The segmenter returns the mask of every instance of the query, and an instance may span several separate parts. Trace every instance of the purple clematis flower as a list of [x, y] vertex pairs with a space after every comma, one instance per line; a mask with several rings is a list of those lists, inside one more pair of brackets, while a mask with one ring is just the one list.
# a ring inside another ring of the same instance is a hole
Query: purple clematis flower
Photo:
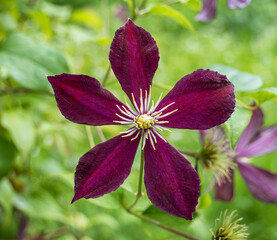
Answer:
[[[229, 163], [236, 162], [239, 170], [249, 190], [253, 196], [262, 201], [269, 203], [277, 203], [277, 175], [265, 170], [247, 163], [247, 158], [263, 155], [277, 150], [277, 126], [274, 126], [261, 129], [263, 122], [263, 111], [259, 108], [253, 112], [250, 122], [242, 134], [237, 144], [232, 156], [231, 154], [229, 159]], [[222, 184], [216, 184], [216, 191], [215, 198], [226, 201], [230, 201], [233, 197], [233, 188], [234, 190], [233, 181], [234, 176], [233, 169], [228, 168], [229, 174], [223, 179]]]
[[167, 213], [180, 217], [191, 219], [198, 201], [199, 193], [199, 176], [188, 160], [183, 157], [159, 132], [167, 128], [207, 129], [225, 122], [234, 110], [235, 102], [233, 85], [226, 77], [210, 70], [198, 70], [182, 78], [166, 96], [161, 101], [161, 95], [156, 104], [150, 102], [152, 78], [158, 66], [159, 54], [156, 43], [150, 34], [142, 28], [136, 25], [129, 19], [124, 26], [117, 30], [111, 45], [109, 59], [114, 73], [132, 103], [134, 108], [130, 107], [125, 98], [125, 105], [104, 87], [94, 78], [83, 75], [62, 74], [47, 77], [53, 87], [58, 106], [62, 114], [68, 119], [76, 123], [96, 126], [103, 125], [133, 125], [130, 129], [111, 139], [96, 146], [81, 157], [75, 172], [75, 194], [72, 203], [81, 198], [96, 198], [115, 190], [120, 186], [129, 175], [140, 140], [142, 138], [142, 147], [145, 159], [145, 175], [144, 180], [148, 196], [152, 203]]
[[[196, 16], [196, 20], [201, 21], [207, 22], [212, 20], [215, 18], [216, 14], [216, 10], [217, 0], [203, 0], [202, 9], [202, 11]], [[227, 4], [230, 9], [234, 9], [243, 8], [247, 6], [251, 1], [252, 0], [228, 0], [227, 3]]]

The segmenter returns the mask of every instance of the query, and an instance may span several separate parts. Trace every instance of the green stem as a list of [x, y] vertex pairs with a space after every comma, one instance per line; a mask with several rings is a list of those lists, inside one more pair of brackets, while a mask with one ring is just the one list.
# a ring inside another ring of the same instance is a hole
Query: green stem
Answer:
[[3, 96], [9, 94], [23, 94], [27, 93], [27, 94], [31, 93], [36, 94], [42, 94], [50, 96], [54, 96], [53, 95], [51, 92], [40, 90], [35, 90], [24, 88], [12, 88], [8, 87], [2, 90], [0, 90], [0, 96]]
[[247, 105], [240, 100], [236, 98], [236, 102], [244, 108], [248, 110], [254, 111], [255, 110], [260, 106], [258, 104], [254, 104], [256, 105], [252, 107]]
[[154, 86], [167, 90], [171, 90], [173, 88], [169, 86], [164, 84], [157, 83], [153, 83]]
[[164, 5], [168, 5], [168, 6], [173, 4], [180, 3], [180, 0], [171, 0], [163, 3]]
[[136, 12], [136, 1], [134, 0], [132, 0], [132, 10], [131, 8], [132, 16], [132, 17], [133, 22], [136, 18], [137, 17]]
[[127, 212], [137, 217], [142, 220], [154, 225], [167, 231], [171, 232], [175, 234], [191, 240], [201, 240], [199, 239], [182, 232], [168, 226], [157, 221], [142, 215], [132, 211], [128, 208], [125, 208]]
[[142, 183], [143, 177], [144, 161], [144, 150], [141, 150], [141, 154], [140, 169], [139, 175], [138, 190], [135, 201], [128, 207], [128, 211], [129, 210], [134, 207], [139, 199], [142, 195]]
[[102, 82], [102, 85], [103, 87], [106, 83], [110, 73], [111, 69], [111, 65], [109, 65], [106, 71], [104, 78]]
[[196, 157], [195, 162], [195, 167], [194, 167], [197, 173], [198, 173], [198, 165], [199, 159], [200, 158]]
[[106, 140], [106, 139], [103, 133], [101, 128], [99, 126], [95, 126], [96, 131], [101, 141], [101, 142], [105, 142]]
[[142, 0], [141, 3], [138, 8], [140, 10], [144, 7], [147, 1], [148, 0]]
[[216, 179], [213, 179], [208, 186], [204, 193], [204, 195], [208, 194], [214, 187], [216, 183], [215, 180]]
[[180, 153], [181, 152], [183, 154], [196, 158], [200, 157], [199, 156], [199, 154], [194, 152], [189, 152], [184, 150], [178, 149]]
[[91, 132], [90, 126], [86, 125], [86, 127], [85, 125], [86, 131], [90, 145], [91, 149], [92, 148], [96, 145], [95, 144], [92, 133]]

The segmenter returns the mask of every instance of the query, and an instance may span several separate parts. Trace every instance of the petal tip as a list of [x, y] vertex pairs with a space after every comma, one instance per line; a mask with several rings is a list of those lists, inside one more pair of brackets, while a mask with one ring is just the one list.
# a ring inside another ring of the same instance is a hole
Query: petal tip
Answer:
[[81, 198], [79, 197], [75, 194], [70, 204], [70, 205], [74, 203], [75, 202]]

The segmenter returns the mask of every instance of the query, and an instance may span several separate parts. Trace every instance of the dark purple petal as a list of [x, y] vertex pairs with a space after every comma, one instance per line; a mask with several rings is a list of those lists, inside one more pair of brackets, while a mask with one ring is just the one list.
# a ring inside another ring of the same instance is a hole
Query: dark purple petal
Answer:
[[156, 150], [154, 150], [149, 142], [145, 145], [145, 184], [148, 196], [152, 203], [164, 211], [172, 215], [185, 218], [190, 220], [192, 219], [192, 215], [198, 202], [200, 183], [199, 178], [197, 173], [188, 160], [186, 160], [182, 154], [170, 144], [164, 142], [161, 138], [157, 136]]
[[128, 176], [130, 174], [131, 168], [140, 139], [139, 137], [131, 142], [131, 137], [123, 137], [119, 135], [103, 143], [97, 145], [84, 155], [81, 157], [75, 172], [75, 195], [72, 201], [72, 203], [81, 198], [96, 198], [115, 190], [121, 185]]
[[142, 28], [137, 26], [129, 19], [125, 25], [117, 30], [111, 46], [109, 57], [113, 71], [120, 83], [123, 89], [130, 99], [132, 99], [131, 93], [133, 93], [137, 104], [140, 106], [139, 96], [140, 98], [140, 89], [142, 89], [143, 98], [145, 95], [145, 90], [149, 91], [149, 89], [152, 83], [152, 79], [157, 68], [158, 67], [159, 55], [158, 49], [155, 41], [150, 34]]
[[231, 9], [243, 8], [247, 6], [251, 1], [252, 0], [228, 0], [228, 7]]
[[205, 22], [210, 21], [214, 19], [216, 15], [216, 10], [217, 0], [203, 0], [203, 2], [202, 11], [197, 15], [195, 19], [199, 21], [203, 21]]
[[256, 167], [247, 163], [242, 162], [238, 161], [238, 167], [241, 173], [241, 174], [245, 181], [249, 190], [252, 194], [255, 197], [260, 200], [264, 202], [271, 203], [277, 203], [277, 174], [270, 173], [269, 171]]
[[54, 76], [49, 76], [47, 77], [52, 86], [54, 91], [57, 104], [62, 114], [68, 119], [73, 122], [81, 124], [94, 125], [94, 126], [101, 125], [114, 125], [119, 124], [112, 121], [116, 120], [123, 121], [114, 114], [120, 113], [116, 105], [122, 106], [123, 104], [110, 92], [101, 86], [101, 84], [95, 79], [91, 77], [84, 75], [77, 75], [67, 74], [63, 74]]
[[238, 142], [237, 143], [235, 150], [238, 154], [245, 149], [245, 148], [252, 140], [258, 133], [260, 129], [263, 124], [263, 113], [261, 109], [259, 108], [254, 111], [253, 110], [252, 116], [249, 123], [243, 132]]
[[273, 151], [277, 150], [277, 126], [271, 126], [273, 127], [268, 127], [260, 131], [255, 137], [250, 144], [245, 147], [239, 154], [240, 157], [249, 157], [258, 156], [273, 152]]
[[233, 197], [234, 189], [234, 171], [232, 170], [230, 170], [230, 178], [229, 180], [226, 176], [225, 178], [222, 182], [221, 185], [216, 184], [215, 191], [215, 196], [214, 198], [218, 200], [227, 201], [231, 201]]
[[167, 108], [164, 114], [178, 109], [177, 111], [165, 117], [160, 119], [160, 121], [168, 121], [168, 123], [160, 124], [165, 127], [187, 129], [194, 129], [203, 130], [211, 128], [224, 122], [229, 118], [234, 110], [235, 104], [234, 86], [225, 76], [213, 71], [200, 69], [184, 77], [176, 83], [174, 87], [164, 98], [158, 106], [156, 111], [158, 111], [170, 104], [175, 103]]

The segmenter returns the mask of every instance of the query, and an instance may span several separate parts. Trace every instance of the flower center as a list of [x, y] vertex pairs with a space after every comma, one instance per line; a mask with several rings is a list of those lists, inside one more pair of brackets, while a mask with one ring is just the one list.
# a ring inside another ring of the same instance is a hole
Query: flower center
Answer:
[[135, 124], [138, 130], [139, 129], [148, 129], [152, 127], [155, 123], [158, 120], [156, 120], [151, 116], [147, 114], [143, 114], [138, 116], [137, 116], [134, 118]]

